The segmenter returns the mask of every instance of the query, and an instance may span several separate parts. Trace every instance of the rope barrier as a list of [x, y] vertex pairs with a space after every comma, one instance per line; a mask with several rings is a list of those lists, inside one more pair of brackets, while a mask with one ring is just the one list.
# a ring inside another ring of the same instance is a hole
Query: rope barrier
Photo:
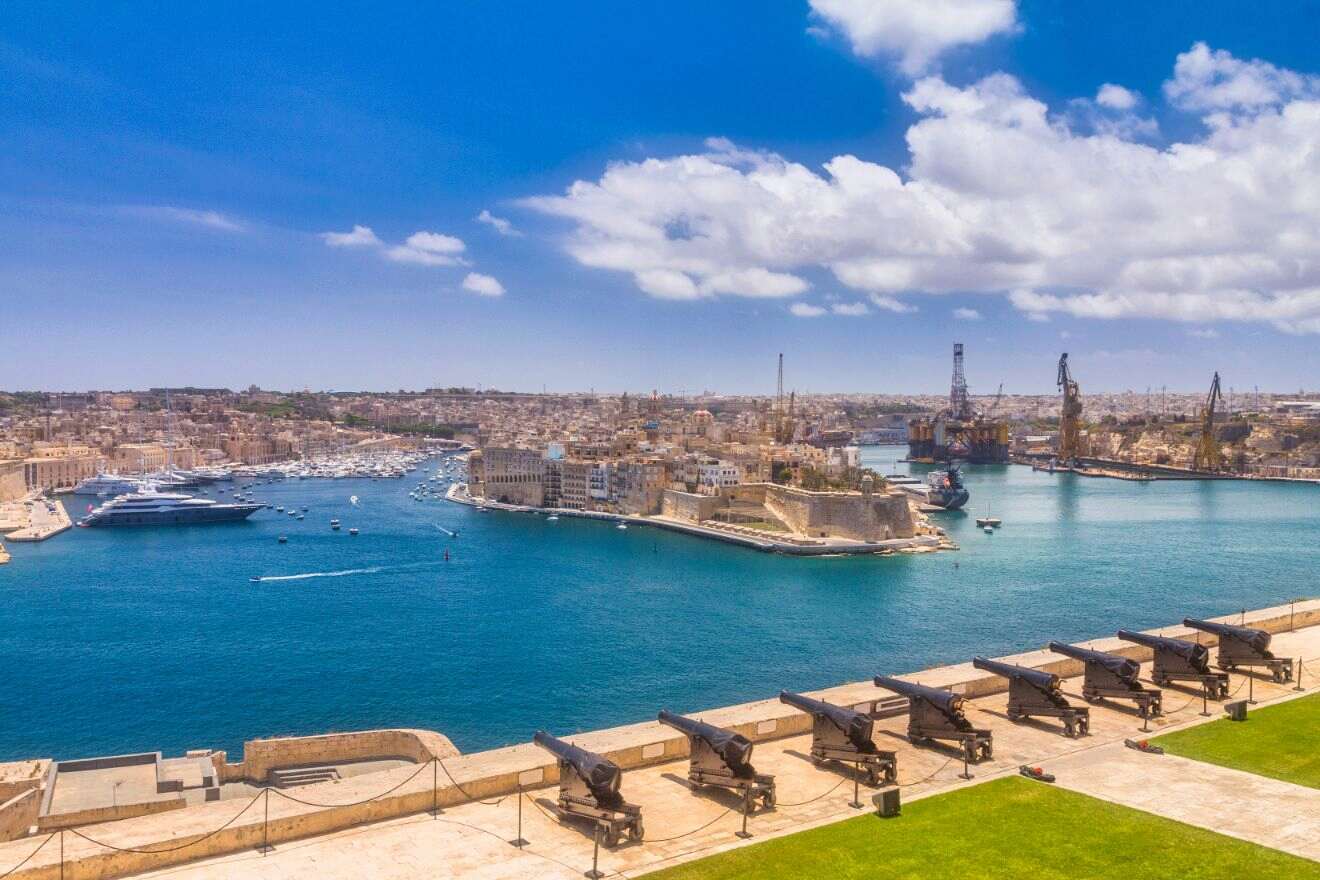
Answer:
[[776, 807], [783, 807], [788, 808], [802, 806], [818, 801], [832, 793], [848, 781], [847, 778], [843, 778], [832, 787], [820, 795], [801, 802], [791, 803], [776, 802]]
[[414, 773], [391, 788], [385, 791], [362, 800], [349, 803], [330, 804], [309, 802], [293, 796], [280, 789], [266, 789], [266, 791], [273, 792], [287, 800], [307, 806], [327, 809], [331, 808], [348, 807], [356, 806], [368, 803], [393, 793], [417, 777], [431, 762], [420, 764]]
[[488, 806], [494, 806], [498, 805], [507, 799], [508, 795], [503, 796], [493, 801], [484, 801], [466, 791], [454, 778], [448, 770], [443, 761], [435, 757], [436, 764], [444, 771], [446, 776], [456, 789], [471, 801]]
[[938, 768], [926, 777], [915, 781], [904, 783], [898, 783], [897, 788], [904, 788], [922, 784], [929, 781], [941, 772], [951, 763], [959, 757], [955, 756], [949, 758]]
[[690, 831], [677, 835], [665, 838], [651, 839], [644, 841], [647, 843], [662, 843], [674, 841], [700, 832], [713, 825], [730, 814], [734, 812], [736, 808], [731, 807], [708, 822]]
[[53, 839], [59, 832], [53, 832], [30, 853], [25, 858], [12, 868], [0, 875], [0, 880], [9, 876], [15, 873], [25, 865]]
[[175, 852], [200, 843], [216, 835], [230, 826], [259, 800], [264, 796], [268, 796], [270, 789], [265, 789], [262, 793], [255, 796], [234, 816], [217, 829], [206, 834], [201, 837], [178, 846], [158, 849], [147, 849], [128, 847], [118, 847], [92, 838], [82, 833], [75, 828], [65, 829], [71, 833], [93, 844], [113, 851], [140, 854], [154, 854]]

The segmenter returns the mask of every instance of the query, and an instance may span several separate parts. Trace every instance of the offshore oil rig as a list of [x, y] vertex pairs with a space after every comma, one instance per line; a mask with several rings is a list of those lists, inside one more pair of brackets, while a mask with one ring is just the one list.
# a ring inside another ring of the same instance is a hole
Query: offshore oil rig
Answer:
[[947, 462], [959, 460], [975, 463], [1007, 463], [1009, 452], [1009, 428], [1006, 422], [994, 419], [990, 414], [976, 413], [972, 407], [964, 372], [964, 347], [962, 343], [954, 343], [954, 360], [949, 407], [933, 416], [914, 419], [909, 422], [909, 460], [926, 463]]

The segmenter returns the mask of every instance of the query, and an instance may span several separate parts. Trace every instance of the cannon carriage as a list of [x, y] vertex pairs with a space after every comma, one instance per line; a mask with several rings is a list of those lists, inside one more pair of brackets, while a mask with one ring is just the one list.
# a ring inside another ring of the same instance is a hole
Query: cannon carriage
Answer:
[[764, 809], [773, 809], [776, 798], [776, 787], [773, 775], [757, 773], [750, 762], [753, 749], [753, 743], [741, 734], [661, 709], [658, 721], [687, 735], [690, 749], [688, 779], [693, 786], [713, 785], [738, 792], [749, 804], [759, 799]]
[[847, 707], [838, 706], [798, 694], [781, 691], [779, 700], [813, 716], [812, 760], [818, 764], [830, 761], [855, 764], [866, 775], [869, 785], [893, 784], [897, 777], [897, 759], [895, 751], [880, 750], [872, 740], [874, 721], [869, 715]]
[[1152, 648], [1154, 652], [1151, 679], [1158, 686], [1180, 681], [1190, 681], [1201, 685], [1209, 698], [1219, 700], [1227, 697], [1229, 689], [1228, 673], [1212, 671], [1209, 666], [1209, 651], [1205, 646], [1185, 640], [1159, 636], [1119, 629], [1117, 635], [1119, 639]]
[[1051, 651], [1082, 661], [1085, 665], [1082, 692], [1083, 699], [1089, 702], [1096, 702], [1102, 699], [1128, 699], [1135, 703], [1141, 718], [1146, 719], [1160, 715], [1162, 711], [1162, 692], [1157, 689], [1146, 688], [1139, 679], [1140, 665], [1138, 661], [1121, 656], [1052, 641], [1047, 645]]
[[556, 809], [561, 822], [568, 817], [586, 819], [600, 829], [606, 847], [616, 846], [625, 833], [632, 841], [642, 841], [644, 832], [640, 806], [626, 803], [620, 792], [623, 771], [609, 759], [537, 730], [532, 741], [557, 757], [559, 772], [559, 792]]
[[873, 678], [876, 686], [907, 697], [909, 702], [908, 738], [914, 745], [924, 741], [949, 741], [958, 743], [968, 763], [977, 763], [993, 756], [992, 734], [989, 729], [973, 727], [964, 714], [964, 698], [947, 690], [920, 685], [887, 676], [877, 675]]
[[1276, 657], [1269, 649], [1272, 638], [1268, 632], [1259, 629], [1188, 618], [1182, 622], [1187, 626], [1197, 630], [1218, 636], [1216, 666], [1230, 672], [1239, 667], [1266, 667], [1274, 681], [1280, 683], [1291, 681], [1293, 676], [1293, 662], [1291, 658]]
[[1008, 679], [1009, 689], [1007, 712], [1009, 720], [1014, 721], [1036, 717], [1053, 717], [1062, 720], [1065, 735], [1071, 737], [1089, 734], [1089, 708], [1072, 706], [1061, 693], [1059, 676], [1045, 671], [975, 656], [972, 662], [974, 667]]

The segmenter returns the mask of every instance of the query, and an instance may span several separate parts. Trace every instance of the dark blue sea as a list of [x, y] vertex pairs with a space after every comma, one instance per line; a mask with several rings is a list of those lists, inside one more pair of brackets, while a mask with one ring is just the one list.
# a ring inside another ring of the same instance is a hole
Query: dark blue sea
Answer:
[[[466, 752], [526, 740], [538, 726], [560, 733], [650, 719], [661, 706], [683, 712], [770, 696], [782, 688], [805, 689], [1044, 645], [1051, 638], [1074, 640], [1316, 595], [1320, 556], [1320, 486], [1240, 482], [1125, 482], [1040, 473], [1012, 465], [965, 468], [972, 499], [964, 513], [937, 515], [961, 545], [961, 552], [887, 558], [800, 559], [769, 555], [649, 528], [473, 510], [438, 499], [414, 502], [408, 493], [435, 465], [401, 480], [294, 481], [257, 487], [262, 501], [311, 508], [304, 523], [265, 509], [243, 524], [178, 528], [76, 529], [41, 544], [9, 544], [14, 561], [0, 568], [0, 760], [214, 747], [238, 756], [245, 738], [393, 726], [439, 729]], [[881, 472], [903, 471], [898, 447], [870, 447], [863, 457]], [[987, 505], [1005, 524], [991, 537], [974, 526]], [[71, 513], [80, 514], [87, 499], [68, 498]]]

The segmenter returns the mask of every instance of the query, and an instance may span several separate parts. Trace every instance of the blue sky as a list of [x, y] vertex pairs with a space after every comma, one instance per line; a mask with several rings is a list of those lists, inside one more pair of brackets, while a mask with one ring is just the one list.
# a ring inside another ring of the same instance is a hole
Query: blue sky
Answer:
[[949, 344], [964, 341], [973, 391], [1050, 391], [1058, 352], [1066, 349], [1084, 389], [1202, 388], [1215, 368], [1237, 389], [1314, 387], [1320, 312], [1320, 272], [1308, 256], [1320, 231], [1320, 158], [1320, 126], [1315, 54], [1320, 19], [1306, 3], [1163, 3], [1075, 3], [949, 0], [957, 15], [929, 19], [930, 4], [899, 0], [708, 4], [657, 3], [228, 4], [220, 11], [179, 4], [7, 4], [0, 22], [0, 387], [77, 389], [172, 384], [387, 389], [444, 383], [535, 389], [771, 391], [778, 352], [784, 351], [789, 385], [808, 391], [923, 391], [947, 388]]

